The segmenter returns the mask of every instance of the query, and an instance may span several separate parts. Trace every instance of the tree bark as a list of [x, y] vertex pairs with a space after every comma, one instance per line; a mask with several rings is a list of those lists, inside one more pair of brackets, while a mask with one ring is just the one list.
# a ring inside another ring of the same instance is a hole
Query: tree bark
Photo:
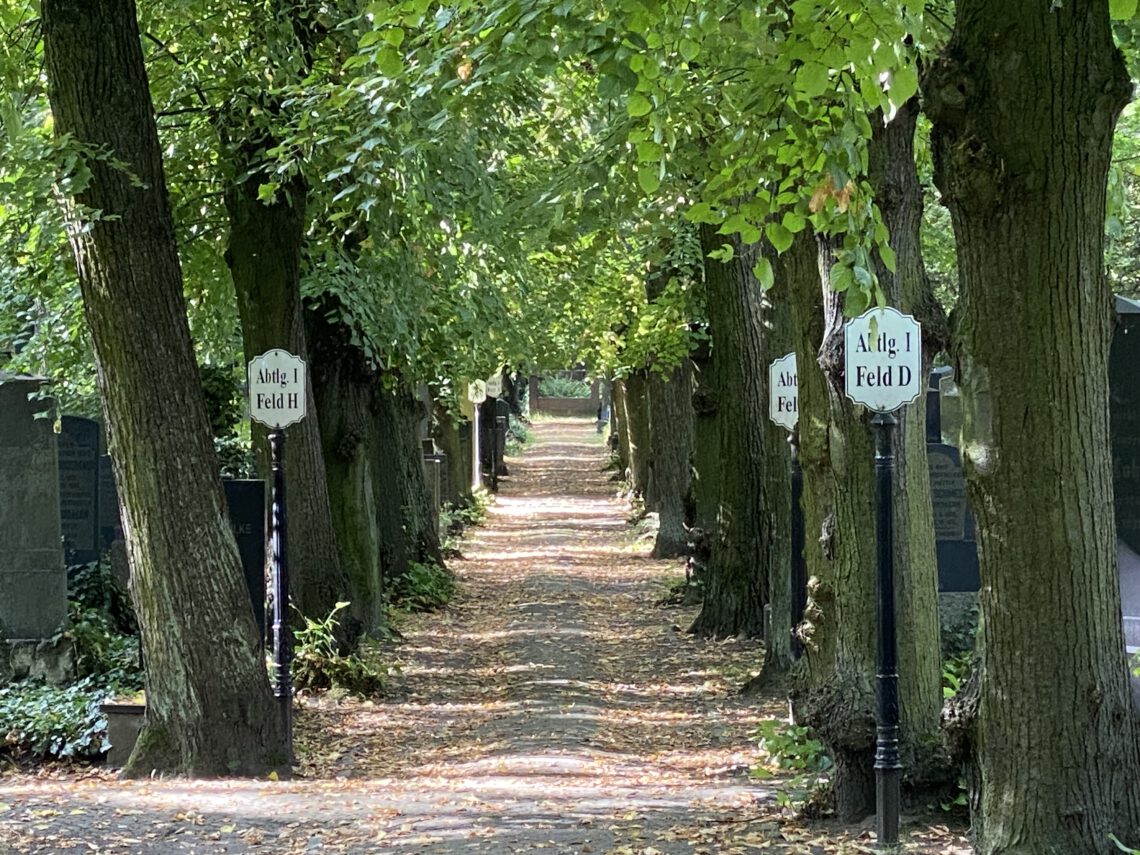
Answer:
[[[269, 204], [258, 199], [257, 153], [247, 153], [248, 158], [236, 166], [238, 174], [254, 171], [254, 175], [228, 189], [225, 199], [231, 228], [225, 257], [234, 283], [242, 329], [243, 347], [247, 360], [276, 346], [308, 359], [300, 292], [301, 253], [304, 237], [307, 188], [300, 177], [284, 185]], [[290, 523], [290, 598], [305, 616], [320, 618], [329, 614], [337, 602], [353, 596], [337, 545], [318, 418], [308, 417], [290, 428], [284, 461], [290, 484], [286, 499]], [[261, 476], [269, 478], [267, 430], [254, 422], [250, 426]], [[318, 412], [312, 381], [307, 390], [307, 411]], [[325, 370], [312, 365], [313, 378]]]
[[[761, 431], [765, 464], [762, 471], [762, 489], [763, 527], [768, 535], [763, 544], [765, 552], [763, 564], [767, 571], [770, 609], [762, 681], [767, 684], [787, 673], [792, 664], [792, 606], [791, 573], [792, 546], [791, 529], [792, 522], [790, 448], [788, 432], [771, 420], [766, 406]], [[793, 349], [791, 313], [786, 285], [781, 284], [782, 292], [771, 291], [762, 301], [762, 346], [764, 357], [759, 379], [763, 386], [766, 403], [769, 397], [769, 364]], [[782, 259], [774, 258], [778, 283], [785, 283], [786, 277], [781, 270]]]
[[424, 409], [422, 403], [404, 383], [398, 382], [394, 390], [380, 392], [378, 414], [382, 453], [374, 460], [377, 480], [381, 487], [378, 504], [381, 536], [381, 564], [385, 585], [392, 579], [407, 573], [412, 563], [429, 563], [443, 566], [439, 538], [432, 523], [430, 496], [423, 474], [422, 451], [418, 432]]
[[754, 251], [735, 240], [734, 258], [726, 264], [706, 257], [724, 241], [713, 226], [701, 226], [701, 247], [706, 256], [705, 273], [708, 311], [717, 367], [715, 373], [721, 468], [718, 515], [702, 608], [689, 631], [709, 637], [760, 636], [764, 628], [763, 611], [768, 599], [765, 552], [768, 536], [763, 506], [762, 472], [765, 465], [762, 422], [766, 417], [766, 401], [760, 375], [765, 372], [761, 342], [761, 288], [751, 273]]
[[443, 500], [455, 507], [466, 507], [472, 502], [470, 463], [462, 448], [459, 435], [459, 418], [438, 403], [434, 404], [433, 437], [436, 444], [446, 456], [447, 484]]
[[384, 623], [382, 596], [375, 460], [381, 454], [377, 433], [379, 375], [366, 361], [361, 351], [350, 343], [350, 330], [329, 318], [329, 307], [319, 303], [306, 309], [305, 318], [312, 365], [310, 370], [314, 391], [330, 509], [341, 565], [347, 575], [349, 614], [362, 632], [374, 632]]
[[645, 369], [638, 369], [630, 373], [624, 380], [625, 402], [625, 420], [629, 449], [629, 486], [631, 494], [644, 497], [646, 508], [650, 510], [654, 508], [650, 475], [651, 442], [650, 437], [650, 418], [648, 397], [648, 380]]
[[980, 789], [971, 793], [977, 851], [983, 855], [1105, 852], [1109, 832], [1134, 843], [1140, 836], [1140, 754], [1124, 659], [1113, 505], [1106, 378], [1113, 305], [1102, 262], [1106, 182], [1114, 122], [1130, 91], [1129, 78], [1113, 39], [1106, 0], [1056, 4], [961, 0], [951, 40], [923, 86], [933, 123], [936, 181], [950, 210], [956, 239], [961, 291], [954, 322], [956, 367], [966, 406], [963, 455], [979, 541], [982, 669], [975, 751]]
[[[720, 493], [721, 467], [716, 383], [714, 376], [716, 362], [709, 341], [703, 341], [692, 354], [694, 388], [692, 396], [692, 407], [694, 414], [693, 438], [694, 454], [693, 492], [694, 502], [694, 523], [690, 533], [693, 553], [690, 560], [691, 578], [695, 593], [701, 596], [707, 583], [707, 569], [711, 554], [711, 547], [716, 528]], [[716, 335], [709, 327], [710, 336]]]
[[217, 462], [186, 317], [181, 270], [133, 1], [129, 0], [45, 0], [42, 10], [45, 55], [56, 134], [72, 137], [88, 150], [112, 155], [89, 159], [90, 182], [77, 196], [71, 239], [99, 371], [99, 380], [131, 566], [131, 591], [141, 623], [146, 661], [147, 718], [126, 772], [138, 775], [160, 772], [202, 775], [259, 774], [289, 765], [282, 720], [269, 687], [236, 546], [227, 521]]
[[632, 451], [629, 430], [629, 418], [627, 398], [626, 383], [625, 379], [614, 379], [613, 384], [614, 417], [618, 440], [618, 454], [622, 476], [628, 480], [632, 462]]
[[830, 290], [831, 248], [817, 245], [813, 234], [798, 234], [782, 262], [791, 299], [799, 389], [799, 452], [802, 469], [806, 567], [810, 582], [807, 610], [798, 631], [806, 649], [794, 672], [793, 706], [797, 721], [813, 728], [835, 762], [832, 787], [837, 813], [845, 820], [860, 819], [875, 810], [875, 796], [872, 764], [874, 743], [875, 605], [875, 539], [872, 441], [863, 414], [845, 397], [842, 378], [843, 296]]
[[[898, 643], [904, 775], [911, 786], [941, 785], [950, 772], [940, 756], [940, 716], [943, 705], [940, 630], [939, 625], [937, 559], [925, 432], [926, 396], [922, 394], [902, 412], [894, 437], [896, 503], [893, 512]], [[922, 191], [915, 164], [914, 135], [919, 111], [917, 97], [899, 109], [890, 123], [884, 123], [880, 114], [871, 118], [873, 133], [868, 152], [868, 177], [888, 231], [897, 262], [894, 274], [880, 261], [876, 270], [888, 302], [915, 316], [923, 326], [923, 378], [928, 377], [933, 357], [945, 348], [948, 335], [945, 315], [934, 296], [921, 255]]]
[[691, 397], [691, 365], [687, 359], [666, 378], [654, 371], [649, 379], [650, 437], [653, 481], [659, 525], [652, 555], [658, 559], [687, 554], [687, 529], [691, 521], [691, 507], [693, 420]]

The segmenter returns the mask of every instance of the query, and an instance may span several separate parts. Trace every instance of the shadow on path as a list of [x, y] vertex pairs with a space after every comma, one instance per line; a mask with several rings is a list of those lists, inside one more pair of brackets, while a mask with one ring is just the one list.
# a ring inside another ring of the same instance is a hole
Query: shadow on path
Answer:
[[753, 705], [732, 693], [761, 656], [755, 643], [697, 641], [684, 633], [692, 612], [655, 606], [668, 581], [682, 574], [680, 563], [648, 559], [649, 544], [635, 541], [603, 467], [607, 454], [590, 420], [537, 421], [537, 441], [511, 468], [486, 523], [463, 544], [463, 558], [453, 562], [462, 589], [456, 604], [438, 614], [417, 616], [405, 629], [398, 696], [375, 702], [305, 699], [298, 721], [302, 778], [292, 781], [117, 781], [106, 775], [62, 779], [0, 778], [0, 851], [161, 853], [178, 852], [605, 852], [688, 853], [708, 851], [697, 832], [751, 811], [771, 792], [746, 777], [754, 753], [749, 734], [761, 718], [783, 713], [778, 704]]

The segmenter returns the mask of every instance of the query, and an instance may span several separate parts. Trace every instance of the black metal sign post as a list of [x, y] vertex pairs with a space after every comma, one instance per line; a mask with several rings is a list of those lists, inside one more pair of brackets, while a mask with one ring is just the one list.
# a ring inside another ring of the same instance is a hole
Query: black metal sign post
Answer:
[[287, 516], [284, 456], [285, 435], [283, 430], [273, 430], [269, 435], [273, 489], [270, 522], [271, 571], [273, 598], [272, 642], [273, 646], [274, 694], [280, 705], [286, 745], [292, 762], [292, 697], [291, 674], [292, 654], [291, 633], [288, 623], [288, 611]]
[[897, 420], [892, 413], [877, 413], [871, 421], [875, 437], [877, 565], [877, 717], [875, 760], [877, 817], [877, 840], [880, 848], [892, 849], [898, 845], [901, 763], [900, 755], [896, 612], [894, 569], [893, 492], [895, 461], [892, 442]]
[[875, 443], [877, 636], [877, 678], [876, 745], [873, 765], [876, 779], [877, 847], [881, 850], [897, 851], [899, 840], [900, 786], [901, 774], [897, 640], [894, 564], [893, 493], [895, 466], [893, 443], [897, 421], [895, 413], [923, 393], [921, 326], [913, 317], [890, 307], [877, 307], [847, 321], [844, 328], [844, 378], [846, 397], [874, 412], [871, 423]]
[[271, 635], [273, 662], [273, 692], [279, 703], [285, 752], [291, 764], [293, 759], [291, 666], [292, 662], [292, 635], [289, 623], [289, 588], [287, 554], [287, 524], [285, 470], [285, 428], [302, 420], [307, 410], [307, 366], [302, 358], [276, 347], [251, 359], [248, 367], [250, 418], [268, 428], [272, 482], [269, 541], [270, 553], [270, 582], [273, 600]]

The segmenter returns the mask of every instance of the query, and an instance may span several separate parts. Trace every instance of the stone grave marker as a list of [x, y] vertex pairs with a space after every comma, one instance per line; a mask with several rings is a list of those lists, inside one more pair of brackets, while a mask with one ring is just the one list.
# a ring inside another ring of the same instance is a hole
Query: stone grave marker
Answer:
[[114, 541], [122, 539], [122, 529], [118, 499], [112, 463], [109, 455], [104, 454], [98, 458], [98, 497], [97, 502], [100, 551], [106, 551]]
[[1117, 297], [1118, 324], [1112, 340], [1109, 368], [1110, 410], [1110, 424], [1113, 460], [1115, 506], [1122, 603], [1126, 644], [1132, 652], [1140, 651], [1140, 303]]
[[230, 524], [237, 542], [245, 579], [261, 640], [266, 639], [266, 586], [265, 575], [266, 553], [266, 490], [264, 481], [225, 479], [223, 483]]
[[7, 643], [0, 647], [0, 681], [29, 674], [55, 681], [65, 679], [70, 668], [66, 644], [51, 648], [42, 641], [54, 637], [65, 625], [67, 617], [67, 580], [60, 540], [57, 439], [54, 429], [54, 402], [43, 395], [46, 383], [43, 378], [15, 377], [0, 372], [0, 637]]
[[[927, 408], [927, 449], [938, 567], [939, 589], [940, 593], [976, 592], [980, 584], [974, 522], [967, 505], [965, 478], [958, 449], [941, 441], [940, 408]], [[935, 369], [930, 375], [929, 382], [932, 393], [936, 393], [947, 372]]]
[[99, 559], [101, 542], [99, 532], [98, 498], [99, 486], [99, 445], [100, 427], [97, 421], [74, 416], [62, 416], [58, 444], [59, 514], [66, 560], [69, 565], [85, 564]]

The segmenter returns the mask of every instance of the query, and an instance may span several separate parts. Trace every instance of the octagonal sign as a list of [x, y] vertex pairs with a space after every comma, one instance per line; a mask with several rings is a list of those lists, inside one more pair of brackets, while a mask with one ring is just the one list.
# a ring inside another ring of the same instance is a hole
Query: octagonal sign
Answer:
[[796, 352], [791, 352], [772, 362], [769, 369], [769, 407], [771, 420], [776, 424], [790, 431], [794, 429], [798, 421], [798, 386]]
[[844, 333], [845, 391], [849, 399], [876, 412], [889, 413], [915, 400], [922, 392], [921, 347], [921, 325], [911, 316], [889, 307], [871, 309], [846, 323]]
[[303, 359], [282, 349], [272, 349], [252, 359], [249, 363], [249, 383], [250, 415], [253, 420], [272, 429], [281, 429], [302, 420], [306, 414], [306, 400], [307, 366]]

